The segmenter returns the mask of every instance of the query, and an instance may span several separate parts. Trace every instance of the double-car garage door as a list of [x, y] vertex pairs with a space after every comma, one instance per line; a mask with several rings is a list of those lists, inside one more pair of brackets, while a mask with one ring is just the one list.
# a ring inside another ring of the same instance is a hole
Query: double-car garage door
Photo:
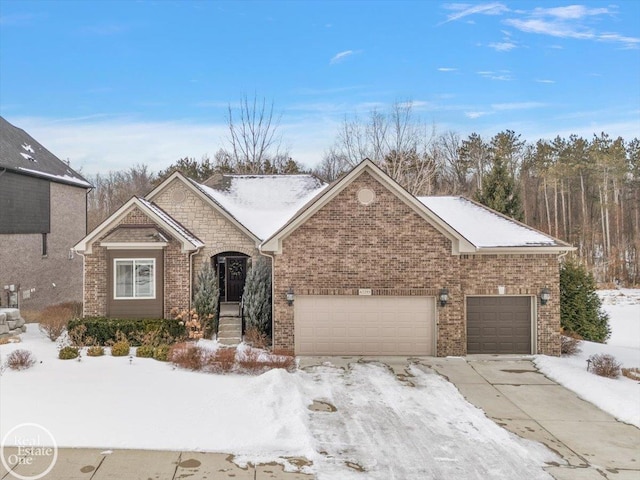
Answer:
[[434, 297], [350, 296], [304, 296], [300, 295], [295, 298], [294, 308], [295, 324], [295, 350], [297, 355], [434, 355], [435, 333], [435, 301]]

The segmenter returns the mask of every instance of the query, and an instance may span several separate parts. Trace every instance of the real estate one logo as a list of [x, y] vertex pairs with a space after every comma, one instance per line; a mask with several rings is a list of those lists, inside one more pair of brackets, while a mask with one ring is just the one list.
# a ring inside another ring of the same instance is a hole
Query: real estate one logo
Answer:
[[35, 480], [45, 477], [55, 466], [58, 455], [57, 443], [51, 432], [41, 425], [34, 423], [22, 423], [9, 430], [3, 438], [0, 444], [0, 458], [5, 469], [14, 477], [20, 480]]

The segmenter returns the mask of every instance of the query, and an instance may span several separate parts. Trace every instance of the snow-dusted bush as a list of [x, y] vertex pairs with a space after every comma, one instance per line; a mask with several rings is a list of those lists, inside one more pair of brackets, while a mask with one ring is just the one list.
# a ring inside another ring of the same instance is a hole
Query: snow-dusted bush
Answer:
[[594, 354], [589, 357], [590, 367], [590, 371], [600, 376], [611, 378], [618, 378], [620, 374], [620, 369], [621, 365], [612, 355], [606, 354]]
[[193, 305], [195, 310], [202, 325], [204, 337], [209, 338], [218, 331], [218, 313], [219, 291], [217, 274], [209, 262], [205, 262], [198, 273], [194, 293], [194, 298]]
[[22, 349], [18, 349], [9, 354], [6, 361], [8, 368], [15, 370], [25, 370], [32, 367], [36, 363], [36, 359], [35, 359], [30, 351]]
[[569, 356], [575, 355], [581, 352], [580, 343], [581, 345], [581, 338], [577, 334], [570, 332], [564, 332], [561, 336], [561, 354]]
[[244, 316], [246, 321], [247, 329], [254, 327], [261, 333], [269, 337], [271, 336], [272, 322], [272, 297], [271, 274], [271, 266], [269, 262], [266, 258], [261, 257], [253, 261], [247, 276], [243, 296], [243, 308]]
[[65, 346], [60, 349], [59, 354], [59, 359], [66, 360], [78, 358], [79, 354], [79, 349], [75, 347], [69, 346]]

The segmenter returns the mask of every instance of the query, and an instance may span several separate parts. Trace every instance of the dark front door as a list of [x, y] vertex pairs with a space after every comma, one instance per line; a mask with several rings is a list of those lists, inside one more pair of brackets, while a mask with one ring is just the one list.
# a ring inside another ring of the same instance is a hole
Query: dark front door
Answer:
[[247, 257], [226, 257], [225, 262], [225, 278], [226, 302], [239, 302], [242, 297], [246, 277]]

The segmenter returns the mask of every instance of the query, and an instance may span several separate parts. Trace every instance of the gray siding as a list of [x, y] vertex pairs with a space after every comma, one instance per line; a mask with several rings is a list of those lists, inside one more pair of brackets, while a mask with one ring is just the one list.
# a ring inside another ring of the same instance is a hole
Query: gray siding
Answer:
[[51, 228], [50, 221], [50, 182], [42, 179], [0, 170], [0, 234], [16, 234], [49, 233]]

